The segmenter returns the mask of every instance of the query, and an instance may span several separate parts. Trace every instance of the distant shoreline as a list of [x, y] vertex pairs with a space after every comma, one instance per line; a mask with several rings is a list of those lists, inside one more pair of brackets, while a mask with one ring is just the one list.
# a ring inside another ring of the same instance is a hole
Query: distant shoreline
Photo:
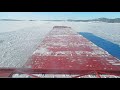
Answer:
[[94, 19], [82, 20], [76, 20], [72, 19], [64, 20], [31, 20], [33, 19], [29, 20], [25, 20], [11, 19], [0, 19], [0, 21], [58, 21], [56, 22], [62, 21], [75, 22], [100, 22], [113, 23], [120, 23], [120, 18], [108, 19], [110, 18], [96, 18], [98, 19]]

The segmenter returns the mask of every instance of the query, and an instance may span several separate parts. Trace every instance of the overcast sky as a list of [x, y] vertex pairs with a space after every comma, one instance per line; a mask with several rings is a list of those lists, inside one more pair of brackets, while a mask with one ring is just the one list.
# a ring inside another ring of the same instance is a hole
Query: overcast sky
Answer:
[[0, 12], [0, 19], [24, 19], [28, 20], [31, 19], [42, 20], [55, 19], [59, 19], [57, 20], [62, 19], [90, 19], [102, 17], [109, 18], [120, 18], [120, 12]]

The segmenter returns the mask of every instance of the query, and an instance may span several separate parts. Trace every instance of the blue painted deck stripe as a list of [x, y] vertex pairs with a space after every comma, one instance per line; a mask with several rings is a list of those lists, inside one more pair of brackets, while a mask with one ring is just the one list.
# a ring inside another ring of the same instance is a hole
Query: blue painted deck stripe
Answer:
[[86, 38], [98, 46], [102, 48], [112, 55], [113, 56], [119, 59], [120, 59], [120, 46], [111, 42], [106, 40], [94, 35], [95, 34], [84, 32], [79, 32], [79, 34]]

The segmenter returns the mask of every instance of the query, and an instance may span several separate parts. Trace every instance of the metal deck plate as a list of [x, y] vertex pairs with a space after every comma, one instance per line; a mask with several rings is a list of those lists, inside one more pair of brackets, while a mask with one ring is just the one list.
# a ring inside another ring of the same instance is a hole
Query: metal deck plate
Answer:
[[37, 49], [33, 53], [33, 54], [25, 65], [25, 67], [32, 69], [47, 70], [47, 73], [51, 72], [51, 70], [52, 70], [59, 73], [61, 71], [80, 71], [85, 70], [106, 71], [120, 71], [120, 61], [116, 58], [111, 55], [107, 52], [88, 40], [82, 36], [73, 31], [70, 27], [64, 26], [55, 26], [44, 39]]

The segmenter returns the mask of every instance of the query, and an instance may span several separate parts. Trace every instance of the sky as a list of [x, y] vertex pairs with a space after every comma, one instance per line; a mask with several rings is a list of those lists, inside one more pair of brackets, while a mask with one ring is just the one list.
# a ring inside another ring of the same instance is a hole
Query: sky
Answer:
[[0, 12], [0, 19], [23, 19], [28, 20], [32, 19], [39, 20], [52, 20], [56, 19], [59, 20], [63, 19], [61, 20], [74, 19], [80, 19], [82, 20], [87, 19], [91, 19], [103, 17], [108, 18], [120, 18], [120, 12]]

